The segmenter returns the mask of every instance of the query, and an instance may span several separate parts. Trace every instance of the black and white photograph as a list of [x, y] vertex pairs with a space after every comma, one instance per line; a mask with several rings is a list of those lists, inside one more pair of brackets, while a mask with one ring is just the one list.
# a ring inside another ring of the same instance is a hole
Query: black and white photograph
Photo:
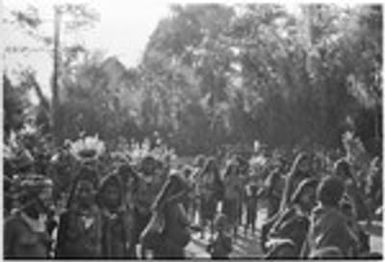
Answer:
[[301, 260], [324, 259], [342, 260], [359, 259], [379, 260], [383, 259], [383, 16], [383, 4], [351, 1], [307, 2], [284, 1], [254, 2], [229, 1], [199, 2], [190, 1], [46, 0], [0, 0], [0, 16], [2, 108], [2, 141], [1, 158], [3, 259], [149, 260], [166, 259], [210, 260], [215, 259], [292, 259]]

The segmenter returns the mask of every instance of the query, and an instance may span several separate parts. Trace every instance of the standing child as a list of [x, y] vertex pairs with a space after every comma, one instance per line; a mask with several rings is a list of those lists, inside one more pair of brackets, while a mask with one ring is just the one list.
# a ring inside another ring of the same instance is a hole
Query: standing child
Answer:
[[216, 235], [214, 238], [213, 242], [212, 242], [207, 246], [207, 250], [210, 254], [212, 259], [228, 259], [230, 254], [232, 250], [232, 240], [228, 231], [229, 231], [229, 224], [227, 218], [224, 214], [220, 214], [216, 217], [215, 221], [215, 225]]
[[245, 235], [246, 235], [250, 227], [251, 227], [253, 235], [255, 232], [255, 225], [257, 217], [258, 188], [257, 184], [253, 181], [251, 181], [246, 187], [246, 193], [247, 213], [247, 218], [245, 230]]

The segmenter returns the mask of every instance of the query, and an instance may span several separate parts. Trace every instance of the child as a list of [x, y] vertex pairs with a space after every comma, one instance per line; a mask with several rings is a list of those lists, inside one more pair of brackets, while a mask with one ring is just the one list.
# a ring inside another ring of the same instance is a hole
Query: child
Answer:
[[207, 252], [211, 254], [211, 258], [214, 259], [228, 259], [230, 254], [232, 250], [232, 240], [228, 233], [229, 225], [227, 218], [224, 214], [219, 214], [216, 218], [214, 223], [216, 231], [216, 235], [213, 241], [207, 247]]
[[255, 227], [257, 216], [257, 198], [258, 188], [256, 184], [254, 183], [250, 183], [250, 184], [246, 186], [246, 191], [247, 211], [247, 218], [245, 230], [245, 234], [247, 234], [248, 229], [251, 227], [253, 235], [255, 232]]

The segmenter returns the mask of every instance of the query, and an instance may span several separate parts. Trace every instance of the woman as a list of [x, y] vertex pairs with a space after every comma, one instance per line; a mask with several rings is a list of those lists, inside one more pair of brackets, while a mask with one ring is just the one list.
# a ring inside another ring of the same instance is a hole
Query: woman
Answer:
[[231, 162], [228, 166], [224, 174], [223, 180], [224, 186], [223, 211], [221, 211], [225, 214], [229, 221], [229, 223], [233, 228], [233, 236], [236, 237], [239, 221], [240, 223], [238, 214], [242, 199], [242, 182], [239, 176], [239, 171], [238, 166], [235, 162]]
[[350, 164], [343, 159], [339, 159], [335, 164], [334, 169], [334, 174], [338, 177], [344, 182], [346, 190], [346, 194], [344, 196], [345, 201], [349, 202], [353, 209], [352, 210], [354, 216], [358, 219], [367, 219], [370, 223], [372, 218], [371, 216], [372, 214], [369, 208], [366, 204], [364, 199], [365, 199], [363, 192], [361, 192], [361, 188], [359, 188], [358, 183], [351, 171]]
[[[133, 213], [135, 228], [132, 236], [131, 245], [135, 247], [139, 242], [139, 238], [142, 232], [150, 221], [152, 215], [151, 211], [151, 207], [163, 183], [163, 176], [162, 172], [164, 172], [162, 163], [157, 160], [151, 156], [147, 156], [142, 160], [139, 175], [134, 184], [132, 193], [133, 199]], [[144, 257], [144, 249], [142, 249], [142, 254], [139, 255]]]
[[272, 171], [266, 179], [265, 183], [265, 187], [262, 192], [263, 196], [262, 197], [267, 200], [268, 208], [267, 220], [263, 223], [261, 233], [261, 245], [263, 252], [267, 252], [265, 244], [267, 240], [267, 235], [271, 228], [279, 217], [281, 213], [279, 210], [279, 205], [282, 198], [282, 193], [284, 181], [285, 182], [280, 169], [276, 168], [276, 169]]
[[68, 210], [61, 215], [58, 232], [57, 247], [57, 258], [101, 258], [101, 238], [102, 234], [101, 229], [101, 214], [95, 200], [95, 196], [97, 188], [96, 172], [87, 168], [83, 168], [80, 174], [74, 184], [73, 187], [68, 204]]
[[[184, 258], [184, 247], [190, 242], [190, 224], [185, 210], [183, 206], [183, 202], [187, 196], [188, 192], [188, 186], [182, 177], [178, 174], [172, 174], [168, 179], [157, 196], [152, 208], [153, 212], [151, 221], [142, 234], [141, 238], [142, 246], [143, 246], [154, 251], [154, 258]], [[154, 229], [154, 226], [157, 220], [162, 220], [161, 226]]]
[[130, 247], [130, 240], [133, 225], [132, 223], [132, 219], [124, 203], [124, 194], [123, 185], [119, 177], [115, 175], [110, 175], [105, 178], [100, 187], [97, 198], [101, 209], [102, 219], [102, 258], [123, 258], [133, 256], [134, 249]]
[[367, 224], [370, 225], [372, 218], [372, 214], [370, 209], [364, 199], [365, 198], [357, 184], [358, 184], [355, 178], [350, 171], [350, 166], [345, 160], [341, 159], [336, 162], [334, 171], [336, 176], [340, 178], [344, 182], [345, 188], [345, 193], [340, 203], [340, 207], [342, 211], [350, 221], [349, 220], [349, 224], [351, 228], [354, 232], [360, 239], [360, 247], [358, 252], [366, 253], [369, 249], [369, 237], [358, 224], [358, 220], [366, 218], [367, 220]]
[[277, 213], [279, 209], [279, 205], [282, 198], [282, 194], [283, 186], [284, 181], [281, 173], [279, 169], [274, 169], [269, 175], [266, 179], [265, 183], [265, 187], [263, 190], [263, 196], [268, 202], [268, 218], [272, 217]]
[[[309, 219], [310, 213], [315, 204], [315, 200], [317, 181], [313, 179], [304, 179], [299, 185], [292, 197], [290, 206], [282, 212], [277, 220], [274, 224], [269, 233], [269, 237], [272, 243], [275, 242], [274, 239], [285, 239], [292, 243], [291, 253], [285, 253], [286, 258], [297, 258], [300, 256], [300, 252], [307, 235], [309, 224]], [[280, 245], [271, 247], [268, 256], [278, 258], [276, 255], [277, 251], [280, 247]]]
[[189, 166], [185, 165], [182, 170], [184, 178], [188, 185], [189, 190], [188, 197], [187, 196], [185, 203], [184, 201], [184, 206], [186, 210], [191, 221], [195, 220], [196, 209], [196, 205], [195, 197], [196, 199], [195, 190], [196, 185], [195, 181], [195, 177], [193, 177], [193, 169]]
[[134, 188], [138, 183], [139, 178], [138, 173], [134, 170], [132, 166], [127, 164], [123, 164], [117, 169], [116, 174], [119, 178], [122, 184], [121, 188], [122, 188], [124, 195], [124, 200], [121, 202], [125, 203], [127, 209], [132, 211], [134, 208], [134, 201], [133, 203], [134, 195]]
[[302, 180], [310, 177], [311, 160], [311, 156], [306, 154], [300, 153], [296, 158], [293, 164], [289, 173], [285, 179], [285, 183], [282, 198], [279, 209], [281, 211], [285, 209], [288, 204], [290, 204], [290, 200], [294, 191]]
[[200, 207], [200, 221], [202, 229], [201, 234], [201, 238], [203, 238], [204, 228], [209, 222], [210, 226], [210, 232], [212, 236], [214, 231], [213, 225], [213, 221], [217, 210], [217, 204], [220, 199], [222, 199], [223, 191], [223, 184], [220, 178], [219, 171], [214, 158], [208, 158], [204, 167], [200, 174], [198, 174], [199, 197]]

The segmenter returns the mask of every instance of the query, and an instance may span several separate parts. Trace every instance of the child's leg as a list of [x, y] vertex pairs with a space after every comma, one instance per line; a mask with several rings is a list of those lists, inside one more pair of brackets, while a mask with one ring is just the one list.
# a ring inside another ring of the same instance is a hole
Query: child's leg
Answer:
[[194, 197], [192, 204], [192, 222], [195, 223], [196, 223], [196, 219], [197, 205], [197, 201]]
[[253, 207], [253, 213], [252, 211], [253, 216], [252, 220], [252, 224], [251, 224], [253, 229], [253, 233], [255, 233], [256, 225], [258, 217], [258, 204], [257, 200], [256, 200]]
[[246, 218], [245, 230], [245, 234], [247, 232], [251, 224], [250, 215], [251, 215], [250, 211], [250, 207], [248, 205], [247, 209], [247, 213], [246, 216], [247, 220]]
[[204, 233], [207, 222], [206, 220], [205, 208], [205, 204], [203, 199], [200, 199], [199, 207], [198, 209], [199, 213], [198, 215], [199, 219], [199, 223], [201, 227], [201, 239], [205, 238], [204, 237]]
[[201, 218], [200, 223], [201, 221], [200, 225], [201, 227], [200, 234], [200, 238], [203, 239], [204, 237], [204, 233], [206, 226], [206, 220]]
[[251, 210], [250, 214], [251, 216], [250, 221], [251, 219], [250, 223], [251, 221], [252, 232], [255, 233], [256, 222], [257, 218], [257, 210], [255, 209], [256, 210]]
[[237, 237], [237, 233], [238, 229], [237, 231], [237, 226], [235, 223], [233, 226], [233, 231], [234, 239], [238, 238]]
[[214, 235], [214, 223], [213, 219], [210, 219], [210, 234], [211, 236], [209, 237], [213, 237]]

